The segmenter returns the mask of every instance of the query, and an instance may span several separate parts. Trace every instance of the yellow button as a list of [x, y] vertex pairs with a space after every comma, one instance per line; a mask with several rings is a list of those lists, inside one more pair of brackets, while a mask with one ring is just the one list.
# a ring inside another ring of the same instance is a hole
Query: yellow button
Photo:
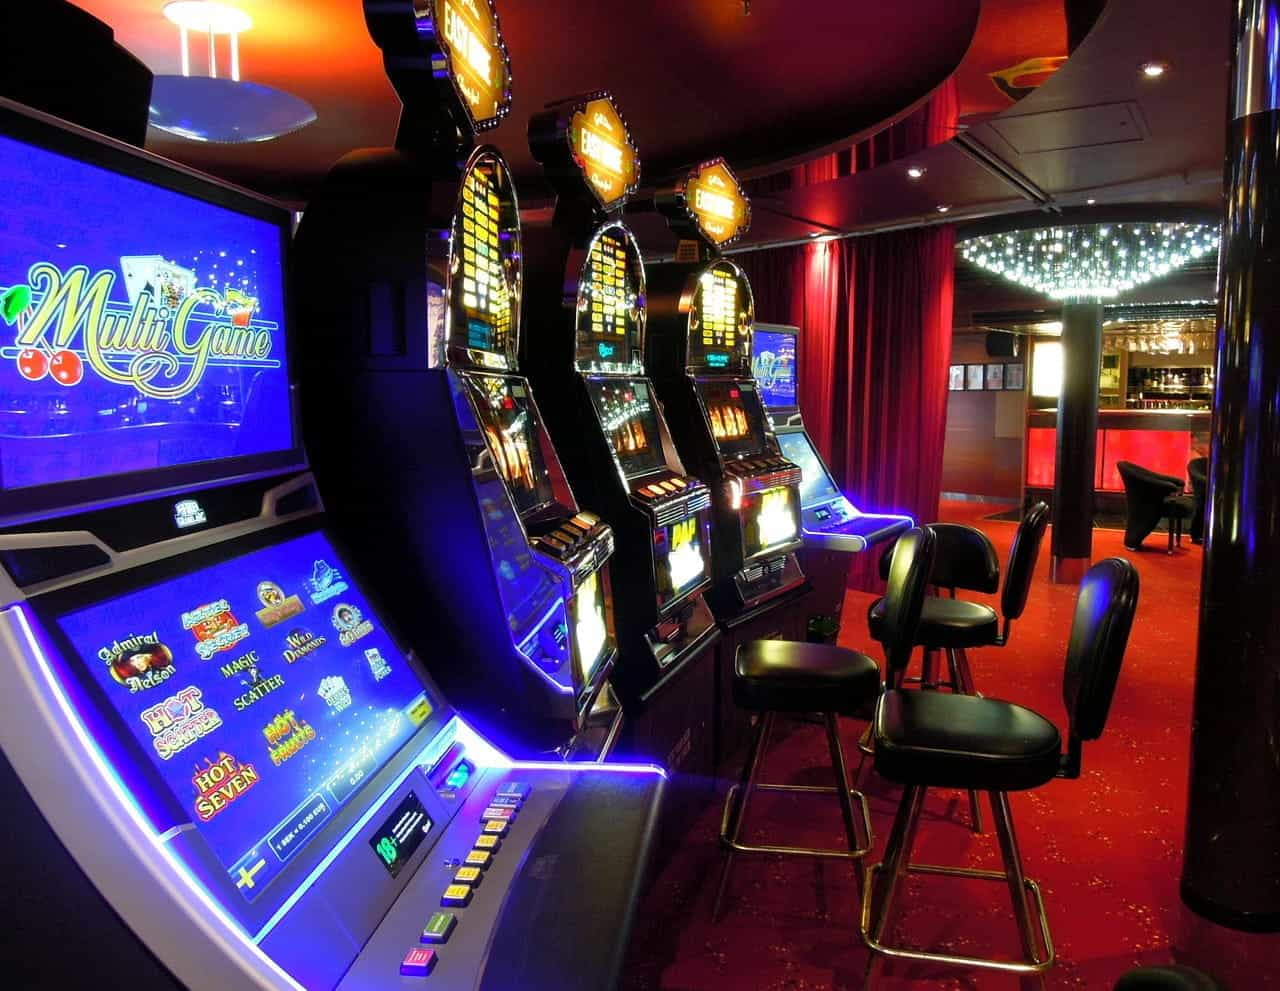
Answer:
[[446, 906], [455, 905], [466, 905], [470, 902], [473, 891], [472, 886], [465, 884], [451, 884], [445, 890], [442, 897], [442, 904]]
[[485, 822], [483, 829], [483, 833], [499, 836], [504, 836], [508, 829], [508, 823], [504, 820], [490, 820]]
[[476, 886], [482, 879], [482, 872], [480, 868], [472, 866], [458, 868], [454, 878], [454, 883]]
[[475, 842], [475, 847], [481, 851], [495, 851], [501, 846], [501, 840], [499, 836], [488, 834], [483, 834], [478, 836]]
[[473, 849], [466, 855], [465, 862], [468, 866], [481, 869], [487, 868], [492, 858], [492, 854], [489, 850], [481, 849]]

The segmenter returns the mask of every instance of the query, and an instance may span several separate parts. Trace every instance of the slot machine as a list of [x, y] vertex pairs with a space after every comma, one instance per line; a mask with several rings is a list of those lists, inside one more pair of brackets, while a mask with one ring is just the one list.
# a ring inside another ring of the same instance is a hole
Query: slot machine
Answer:
[[720, 744], [716, 748], [719, 761], [744, 743], [748, 722], [731, 700], [732, 670], [738, 644], [755, 639], [805, 639], [798, 602], [810, 591], [794, 554], [800, 547], [800, 468], [781, 454], [751, 373], [751, 340], [754, 324], [754, 302], [750, 284], [742, 269], [719, 253], [744, 233], [750, 224], [750, 204], [723, 158], [701, 163], [656, 194], [656, 205], [682, 240], [677, 261], [649, 266], [646, 362], [685, 464], [710, 487], [712, 494], [712, 584], [706, 595], [723, 633], [717, 665]]
[[[0, 749], [0, 795], [6, 831], [0, 854], [5, 977], [15, 987], [178, 989], [316, 991], [433, 985], [457, 988], [612, 987], [618, 976], [663, 788], [663, 773], [652, 768], [511, 761], [457, 711], [428, 674], [439, 652], [415, 653], [405, 632], [423, 617], [391, 613], [377, 591], [386, 574], [356, 565], [359, 534], [337, 535], [308, 465], [296, 414], [295, 371], [305, 349], [322, 346], [295, 325], [287, 287], [291, 214], [281, 206], [20, 106], [0, 100], [0, 180], [10, 197], [0, 236]], [[571, 956], [544, 935], [549, 926], [571, 926], [577, 942]]]
[[620, 215], [639, 182], [640, 161], [625, 122], [609, 93], [599, 92], [556, 103], [530, 121], [529, 144], [558, 195], [551, 227], [527, 232], [525, 253], [528, 270], [524, 367], [529, 369], [574, 489], [610, 523], [618, 544], [613, 571], [620, 656], [611, 679], [628, 712], [623, 749], [661, 760], [670, 770], [688, 772], [709, 783], [712, 774], [713, 646], [721, 635], [703, 595], [711, 582], [710, 489], [685, 471], [643, 361], [647, 309], [645, 271], [638, 243]]
[[384, 575], [392, 608], [421, 617], [410, 633], [419, 649], [444, 652], [438, 675], [453, 700], [486, 732], [519, 753], [598, 758], [608, 751], [620, 727], [621, 711], [607, 680], [617, 653], [608, 568], [614, 535], [600, 517], [579, 507], [517, 357], [523, 284], [522, 234], [513, 176], [496, 148], [474, 145], [474, 136], [499, 124], [511, 103], [510, 70], [498, 20], [489, 0], [437, 0], [430, 4], [368, 1], [365, 15], [404, 106], [396, 148], [353, 152], [335, 165], [309, 204], [298, 228], [296, 277], [301, 321], [313, 345], [302, 358], [304, 423], [320, 483], [338, 494], [335, 526], [361, 536], [355, 551], [364, 565]]
[[807, 604], [811, 618], [830, 618], [835, 626], [824, 632], [833, 639], [839, 627], [852, 555], [891, 540], [914, 525], [909, 515], [864, 513], [855, 506], [839, 488], [804, 426], [799, 403], [798, 327], [757, 323], [752, 338], [752, 371], [782, 454], [800, 467], [803, 476], [800, 489], [801, 527], [804, 543], [797, 557], [815, 592]]

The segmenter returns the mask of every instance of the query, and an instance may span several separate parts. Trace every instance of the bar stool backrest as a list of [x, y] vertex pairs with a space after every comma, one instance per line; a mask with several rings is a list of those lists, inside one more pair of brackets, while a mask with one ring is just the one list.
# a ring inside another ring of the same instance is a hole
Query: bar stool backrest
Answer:
[[1028, 509], [1018, 527], [1012, 545], [1002, 595], [1001, 608], [1006, 626], [1011, 621], [1021, 616], [1027, 604], [1031, 583], [1049, 518], [1049, 507], [1042, 501], [1038, 501]]
[[[962, 590], [993, 594], [999, 590], [1000, 566], [994, 545], [983, 532], [971, 526], [951, 523], [932, 523], [927, 526], [937, 537], [937, 550], [929, 584], [937, 588], [953, 592]], [[880, 578], [887, 581], [895, 544], [890, 544], [882, 554], [879, 564]]]
[[903, 534], [895, 545], [889, 571], [885, 596], [882, 641], [886, 651], [889, 684], [896, 687], [910, 660], [936, 552], [937, 539], [931, 529], [916, 527]]
[[1074, 750], [1080, 740], [1094, 740], [1100, 737], [1105, 726], [1121, 667], [1139, 597], [1139, 579], [1137, 570], [1128, 560], [1110, 557], [1093, 566], [1083, 579], [1075, 609], [1064, 670], [1063, 697], [1070, 724], [1070, 740]]

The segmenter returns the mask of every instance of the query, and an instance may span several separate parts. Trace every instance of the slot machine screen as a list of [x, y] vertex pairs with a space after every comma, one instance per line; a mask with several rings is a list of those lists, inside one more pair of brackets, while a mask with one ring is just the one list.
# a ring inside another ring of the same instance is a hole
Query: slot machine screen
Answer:
[[610, 225], [598, 233], [589, 246], [586, 261], [578, 282], [576, 363], [579, 369], [584, 371], [596, 366], [632, 365], [633, 354], [641, 348], [645, 317], [644, 298], [645, 291], [644, 272], [639, 248], [631, 234], [622, 225]]
[[688, 345], [688, 363], [690, 367], [711, 372], [733, 372], [746, 375], [750, 360], [750, 341], [754, 319], [754, 303], [749, 281], [736, 265], [722, 260], [711, 265], [698, 276], [689, 314]]
[[500, 360], [485, 363], [498, 367], [513, 368], [519, 317], [521, 268], [519, 217], [510, 176], [504, 163], [491, 152], [481, 150], [463, 176], [453, 233], [454, 271], [451, 282], [452, 340], [453, 346], [494, 356]]
[[590, 574], [577, 588], [570, 610], [570, 616], [573, 627], [579, 683], [581, 687], [589, 686], [597, 669], [608, 653], [609, 635], [605, 588], [600, 571]]
[[795, 540], [799, 532], [800, 516], [795, 489], [787, 486], [781, 486], [744, 496], [741, 512], [743, 522], [744, 548], [748, 558], [752, 557]]
[[679, 596], [710, 573], [709, 550], [704, 539], [703, 514], [699, 513], [678, 522], [654, 528], [653, 536], [658, 605], [662, 606]]
[[466, 380], [471, 391], [473, 405], [485, 437], [489, 453], [497, 472], [506, 482], [518, 512], [524, 516], [554, 502], [554, 494], [540, 442], [541, 426], [524, 380], [486, 375], [468, 375]]
[[756, 381], [762, 401], [767, 409], [780, 409], [795, 408], [797, 404], [796, 334], [792, 333], [764, 330], [757, 326], [752, 336], [752, 376]]
[[32, 489], [98, 481], [96, 495], [106, 492], [99, 480], [112, 477], [113, 491], [133, 491], [282, 464], [281, 454], [296, 450], [286, 338], [287, 309], [283, 255], [288, 236], [288, 214], [283, 209], [167, 167], [151, 159], [2, 110], [0, 114], [0, 182], [8, 201], [0, 227], [0, 503], [23, 502], [22, 489], [45, 511], [66, 498], [37, 498]]
[[252, 903], [309, 841], [430, 717], [433, 707], [420, 680], [324, 534], [313, 532], [63, 614], [53, 621], [69, 641], [92, 680], [245, 899]]
[[655, 398], [646, 379], [601, 378], [587, 379], [587, 389], [615, 456], [624, 473], [628, 477], [664, 467], [666, 463], [662, 448]]
[[739, 380], [700, 379], [694, 382], [717, 445], [723, 457], [745, 457], [765, 453], [767, 446], [763, 411], [753, 383]]
[[806, 507], [840, 497], [841, 493], [831, 479], [806, 434], [802, 431], [791, 433], [779, 433], [778, 440], [783, 456], [798, 466], [802, 472], [802, 480], [800, 488], [801, 505]]

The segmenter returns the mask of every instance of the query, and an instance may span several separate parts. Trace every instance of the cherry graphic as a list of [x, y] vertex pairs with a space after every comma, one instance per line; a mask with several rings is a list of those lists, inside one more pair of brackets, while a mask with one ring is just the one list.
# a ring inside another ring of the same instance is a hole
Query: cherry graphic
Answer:
[[59, 350], [54, 355], [50, 364], [50, 372], [55, 380], [63, 386], [75, 386], [82, 380], [84, 372], [82, 359], [74, 352], [69, 350]]
[[33, 382], [41, 379], [49, 372], [49, 360], [43, 351], [31, 348], [21, 350], [17, 357], [17, 364], [19, 372], [23, 378]]

